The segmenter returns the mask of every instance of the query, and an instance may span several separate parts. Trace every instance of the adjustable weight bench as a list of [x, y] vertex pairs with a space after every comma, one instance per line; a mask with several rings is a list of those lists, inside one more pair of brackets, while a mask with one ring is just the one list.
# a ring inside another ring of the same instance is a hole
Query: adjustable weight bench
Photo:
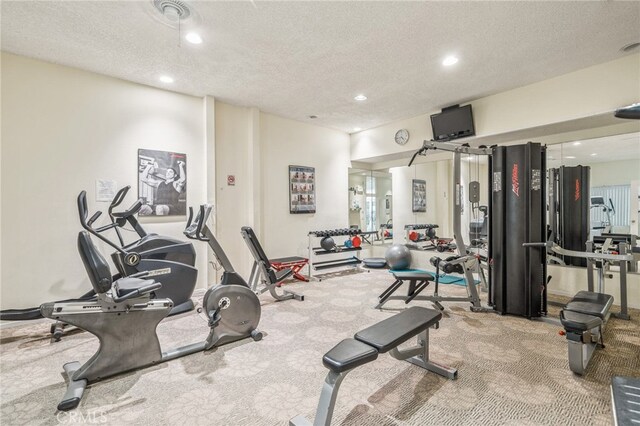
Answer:
[[613, 303], [613, 297], [606, 294], [584, 291], [579, 291], [560, 313], [560, 319], [565, 331], [569, 346], [568, 351], [570, 370], [579, 375], [583, 375], [592, 356], [594, 351], [598, 345], [604, 348], [603, 335], [604, 325], [609, 315], [609, 311]]
[[[279, 283], [285, 279], [294, 274], [295, 271], [291, 268], [274, 268], [265, 253], [254, 232], [251, 227], [241, 227], [241, 234], [254, 258], [254, 262], [248, 283], [252, 291], [259, 295], [267, 291], [270, 293], [273, 298], [279, 301], [294, 299], [304, 301], [304, 295], [299, 294], [288, 290], [283, 290], [283, 294], [279, 294], [275, 291]], [[259, 289], [260, 283], [264, 285]]]
[[[355, 368], [373, 361], [378, 358], [378, 354], [389, 352], [391, 356], [399, 360], [405, 360], [427, 370], [451, 379], [457, 379], [457, 369], [440, 365], [429, 360], [429, 328], [438, 326], [442, 313], [436, 310], [415, 306], [356, 333], [354, 337], [342, 341], [323, 356], [323, 365], [329, 369], [323, 387], [313, 424], [303, 416], [299, 415], [289, 421], [289, 426], [330, 426], [339, 388], [346, 375]], [[402, 350], [397, 347], [414, 336], [418, 336], [418, 345]]]

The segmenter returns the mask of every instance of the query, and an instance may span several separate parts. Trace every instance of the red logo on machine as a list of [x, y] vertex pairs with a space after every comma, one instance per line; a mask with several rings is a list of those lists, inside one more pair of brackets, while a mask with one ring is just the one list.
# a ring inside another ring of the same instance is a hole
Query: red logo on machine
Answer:
[[518, 167], [518, 163], [514, 163], [512, 171], [512, 190], [515, 195], [519, 197], [519, 186]]
[[580, 183], [579, 179], [576, 179], [575, 184], [575, 201], [578, 201], [580, 198]]

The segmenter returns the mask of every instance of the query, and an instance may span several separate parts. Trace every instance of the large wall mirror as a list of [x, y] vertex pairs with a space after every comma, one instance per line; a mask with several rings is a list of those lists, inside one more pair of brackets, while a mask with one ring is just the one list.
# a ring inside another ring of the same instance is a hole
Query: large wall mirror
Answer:
[[387, 170], [368, 170], [352, 168], [349, 171], [349, 225], [360, 229], [365, 232], [374, 232], [378, 234], [373, 240], [383, 242], [391, 239], [384, 238], [386, 227], [391, 228], [393, 213], [392, 175]]
[[[417, 158], [412, 167], [400, 166], [391, 168], [395, 208], [393, 219], [395, 228], [394, 243], [406, 243], [417, 242], [417, 248], [432, 247], [429, 243], [421, 243], [427, 238], [426, 231], [421, 226], [435, 225], [435, 236], [444, 239], [453, 238], [453, 154], [445, 152], [431, 152], [426, 156]], [[474, 239], [487, 234], [487, 207], [489, 195], [488, 180], [488, 160], [487, 156], [471, 155], [463, 155], [461, 160], [462, 204], [461, 233], [467, 245]], [[424, 209], [415, 209], [415, 181], [424, 186]], [[479, 183], [479, 200], [470, 202], [470, 184]], [[418, 240], [413, 242], [410, 236], [413, 224], [419, 226], [415, 230], [419, 235], [411, 234]]]
[[590, 236], [599, 235], [604, 231], [615, 233], [639, 235], [640, 230], [638, 226], [640, 221], [638, 202], [640, 195], [640, 133], [636, 132], [597, 138], [574, 140], [560, 144], [548, 145], [547, 164], [549, 169], [558, 169], [563, 166], [572, 168], [583, 166], [589, 178], [589, 201], [590, 207], [588, 232]]

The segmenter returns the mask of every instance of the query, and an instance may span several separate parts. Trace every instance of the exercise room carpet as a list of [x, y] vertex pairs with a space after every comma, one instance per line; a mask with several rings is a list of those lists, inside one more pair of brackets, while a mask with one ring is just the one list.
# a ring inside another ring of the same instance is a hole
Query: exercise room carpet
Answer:
[[[267, 334], [262, 342], [247, 340], [204, 353], [199, 353], [90, 385], [74, 418], [54, 409], [67, 388], [61, 373], [64, 362], [88, 359], [97, 348], [97, 340], [87, 333], [71, 333], [55, 344], [49, 338], [47, 321], [2, 329], [0, 361], [1, 425], [53, 425], [78, 422], [117, 425], [286, 425], [288, 419], [300, 413], [312, 418], [327, 370], [322, 366], [321, 356], [340, 340], [395, 313], [398, 309], [374, 310], [378, 294], [393, 281], [387, 271], [332, 274], [320, 282], [298, 283], [287, 286], [305, 294], [306, 301], [273, 302], [269, 295], [264, 293], [261, 329]], [[585, 378], [574, 376], [568, 368], [566, 339], [557, 333], [561, 327], [514, 317], [469, 312], [467, 303], [447, 303], [440, 329], [431, 331], [431, 360], [459, 368], [459, 379], [451, 381], [386, 355], [349, 373], [340, 390], [333, 425], [605, 425], [611, 423], [609, 384], [611, 375], [640, 375], [640, 312], [632, 310], [633, 322], [611, 319], [605, 334], [606, 349], [597, 351]], [[158, 331], [164, 349], [205, 338], [208, 329], [205, 321], [193, 313], [163, 321]], [[442, 286], [442, 294], [466, 294], [462, 286]], [[402, 302], [388, 302], [387, 308], [403, 308]], [[413, 302], [428, 307], [429, 302]]]

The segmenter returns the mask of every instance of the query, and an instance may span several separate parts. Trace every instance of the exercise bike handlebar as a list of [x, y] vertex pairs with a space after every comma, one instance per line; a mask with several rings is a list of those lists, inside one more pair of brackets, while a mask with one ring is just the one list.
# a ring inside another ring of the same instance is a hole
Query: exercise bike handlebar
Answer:
[[77, 201], [80, 222], [83, 228], [93, 235], [97, 237], [121, 253], [126, 255], [126, 252], [122, 250], [122, 248], [113, 243], [109, 240], [101, 235], [99, 234], [104, 231], [118, 226], [118, 223], [112, 222], [111, 224], [105, 225], [99, 228], [94, 228], [92, 225], [100, 216], [103, 212], [99, 211], [95, 212], [87, 221], [88, 214], [88, 210], [86, 196], [86, 191], [82, 190], [78, 196]]
[[114, 302], [118, 303], [128, 299], [135, 298], [152, 292], [161, 288], [162, 284], [158, 282], [151, 283], [153, 284], [145, 286], [139, 288], [120, 297], [114, 296], [113, 299]]
[[189, 215], [187, 225], [183, 233], [187, 238], [200, 240], [201, 241], [210, 241], [203, 231], [204, 227], [213, 207], [212, 205], [208, 204], [204, 204], [200, 206], [199, 211], [194, 221], [193, 218], [193, 208], [189, 206]]

